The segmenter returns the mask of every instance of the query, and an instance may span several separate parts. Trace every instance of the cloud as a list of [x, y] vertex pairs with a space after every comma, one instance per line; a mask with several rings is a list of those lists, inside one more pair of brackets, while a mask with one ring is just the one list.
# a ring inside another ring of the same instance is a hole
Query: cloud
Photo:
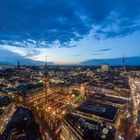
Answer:
[[102, 55], [106, 53], [104, 53], [94, 53], [91, 55]]
[[[35, 44], [35, 46], [39, 47], [43, 45], [43, 47], [48, 47], [49, 45], [47, 44], [53, 44], [57, 39], [61, 44], [65, 43], [65, 44], [69, 42], [73, 39], [77, 40], [81, 38], [83, 35], [87, 34], [89, 30], [80, 18], [75, 13], [74, 7], [70, 6], [70, 4], [65, 1], [61, 0], [54, 0], [53, 2], [49, 0], [44, 1], [44, 0], [35, 1], [31, 0], [24, 0], [19, 1], [11, 0], [9, 1], [1, 0], [1, 4], [0, 15], [1, 19], [0, 20], [0, 32], [1, 30], [0, 38], [9, 44], [12, 43], [11, 45], [15, 45], [15, 41], [18, 42], [22, 42], [17, 44], [17, 46], [29, 46], [29, 42], [31, 44]], [[34, 40], [37, 42], [36, 43], [28, 41], [28, 39]], [[45, 41], [44, 45], [41, 43]], [[64, 46], [68, 46], [68, 43], [67, 45]]]
[[39, 50], [35, 50], [33, 49], [31, 50], [24, 56], [28, 58], [29, 56], [31, 58], [35, 56], [40, 54], [41, 52]]
[[104, 55], [105, 53], [106, 52], [112, 49], [110, 48], [104, 48], [106, 49], [102, 49], [95, 51], [96, 52], [90, 55], [96, 55], [94, 56], [99, 55]]
[[19, 47], [7, 45], [2, 46], [4, 45], [0, 45], [1, 50], [5, 50], [5, 53], [7, 51], [8, 52], [15, 53], [23, 57], [28, 58], [33, 58], [33, 57], [41, 54], [41, 50], [36, 48], [30, 47], [27, 48], [23, 47]]
[[35, 65], [33, 64], [38, 65], [43, 64], [39, 61], [35, 61], [31, 59], [27, 58], [26, 58], [23, 56], [22, 56], [15, 52], [13, 52], [9, 50], [2, 48], [0, 50], [0, 55], [1, 53], [0, 58], [0, 65], [17, 65], [18, 61], [19, 61], [21, 65]]
[[77, 41], [85, 37], [92, 30], [94, 38], [98, 39], [107, 38], [123, 37], [136, 31], [140, 31], [140, 0], [109, 0], [105, 1], [101, 0], [87, 0], [89, 1], [81, 0], [53, 0], [53, 2], [50, 0], [18, 0], [20, 1], [12, 0], [0, 0], [1, 7], [0, 10], [0, 44], [7, 45], [22, 47], [30, 47], [30, 46], [39, 48], [40, 47], [46, 48], [53, 47], [53, 46], [57, 40], [62, 47], [74, 47], [75, 45], [71, 45], [71, 41]]
[[111, 50], [110, 48], [108, 48], [104, 49], [98, 50], [98, 52], [105, 52]]

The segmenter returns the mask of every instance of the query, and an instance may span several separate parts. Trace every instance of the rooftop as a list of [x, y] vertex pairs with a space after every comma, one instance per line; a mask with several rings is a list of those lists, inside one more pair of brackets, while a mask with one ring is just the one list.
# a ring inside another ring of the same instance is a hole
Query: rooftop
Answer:
[[9, 97], [5, 96], [0, 96], [0, 106], [5, 106], [11, 103], [11, 99]]
[[33, 84], [34, 83], [29, 83], [27, 84], [21, 85], [17, 87], [18, 91], [18, 94], [20, 94], [24, 95], [30, 92], [34, 91], [38, 91], [43, 90], [43, 83], [39, 83]]
[[99, 103], [100, 102], [93, 101], [89, 99], [87, 100], [81, 104], [82, 105], [75, 110], [79, 112], [78, 113], [82, 114], [85, 115], [83, 114], [91, 115], [91, 118], [93, 115], [99, 117], [104, 120], [107, 120], [113, 123], [115, 122], [117, 114], [118, 114], [119, 108], [111, 105]]
[[[82, 136], [84, 140], [91, 140], [95, 139], [102, 140], [102, 139], [107, 140], [113, 140], [113, 136], [115, 132], [115, 128], [112, 126], [108, 124], [101, 124], [95, 121], [88, 119], [83, 118], [77, 115], [75, 115], [71, 113], [67, 115], [66, 115], [64, 119], [66, 120], [66, 122], [70, 124], [74, 130], [78, 132], [77, 133], [81, 134], [81, 136]], [[107, 133], [104, 133], [105, 128], [107, 131]], [[101, 138], [104, 136], [105, 136], [105, 138]]]
[[96, 93], [91, 96], [91, 100], [99, 100], [103, 102], [105, 101], [108, 102], [120, 105], [123, 105], [127, 103], [127, 101], [123, 99], [111, 97], [109, 96], [104, 95], [106, 94]]

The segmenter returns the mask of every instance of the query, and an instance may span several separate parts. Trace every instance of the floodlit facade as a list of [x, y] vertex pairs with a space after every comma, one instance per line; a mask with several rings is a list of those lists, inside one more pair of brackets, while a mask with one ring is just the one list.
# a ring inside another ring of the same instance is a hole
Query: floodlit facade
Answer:
[[102, 64], [101, 67], [101, 71], [104, 72], [108, 72], [109, 70], [109, 66], [106, 64]]
[[0, 134], [2, 134], [5, 129], [7, 125], [14, 113], [16, 109], [15, 104], [14, 103], [10, 103], [10, 104], [4, 107], [0, 108]]
[[112, 125], [105, 123], [100, 123], [91, 119], [83, 118], [85, 117], [81, 117], [77, 114], [71, 113], [64, 117], [63, 121], [62, 119], [61, 127], [60, 140], [88, 140], [92, 139], [105, 140], [114, 140], [115, 134], [115, 129]]
[[31, 89], [29, 90], [26, 89], [28, 88], [27, 85], [22, 88], [26, 90], [20, 90], [18, 94], [18, 100], [22, 105], [30, 107], [35, 107], [39, 105], [43, 105], [45, 103], [46, 99], [46, 94], [42, 84], [41, 84], [37, 87], [38, 84], [33, 84], [35, 85], [31, 85]]
[[131, 98], [133, 105], [133, 114], [136, 119], [137, 119], [139, 109], [140, 105], [140, 78], [129, 78], [129, 83], [131, 91]]

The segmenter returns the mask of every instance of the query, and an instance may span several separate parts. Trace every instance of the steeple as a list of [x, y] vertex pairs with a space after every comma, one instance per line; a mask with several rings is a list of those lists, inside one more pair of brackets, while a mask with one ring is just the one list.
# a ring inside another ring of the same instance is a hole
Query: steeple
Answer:
[[124, 71], [126, 71], [125, 64], [125, 57], [123, 53], [122, 63]]
[[44, 85], [46, 96], [47, 98], [47, 89], [49, 86], [48, 74], [48, 70], [47, 57], [45, 58], [44, 71], [44, 84], [46, 85]]
[[20, 64], [18, 60], [18, 63], [17, 68], [20, 69]]
[[46, 79], [46, 77], [48, 72], [48, 68], [47, 57], [45, 59], [44, 71], [44, 75]]

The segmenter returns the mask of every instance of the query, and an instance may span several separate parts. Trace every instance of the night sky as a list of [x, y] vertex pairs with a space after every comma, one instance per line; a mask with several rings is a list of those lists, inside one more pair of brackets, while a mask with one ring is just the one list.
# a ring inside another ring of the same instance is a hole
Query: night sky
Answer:
[[6, 57], [6, 51], [9, 56], [10, 52], [21, 56], [24, 58], [29, 58], [35, 60], [44, 61], [46, 56], [48, 57], [48, 60], [57, 64], [78, 64], [81, 62], [92, 59], [115, 58], [121, 57], [124, 55], [127, 57], [140, 56], [140, 0], [0, 0], [0, 46], [1, 50], [4, 50], [5, 54], [4, 56]]

